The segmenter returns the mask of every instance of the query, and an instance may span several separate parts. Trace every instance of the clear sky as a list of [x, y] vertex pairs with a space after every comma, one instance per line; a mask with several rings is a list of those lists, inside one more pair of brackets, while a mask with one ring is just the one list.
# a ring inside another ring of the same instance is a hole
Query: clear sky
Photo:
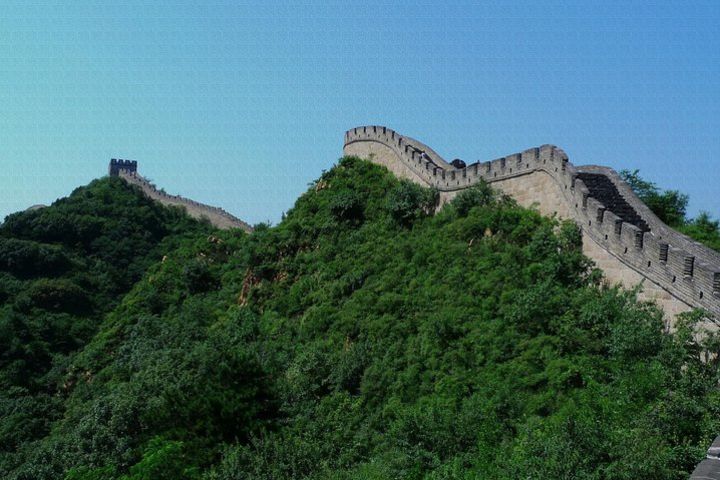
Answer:
[[573, 163], [636, 169], [662, 187], [679, 189], [691, 195], [690, 214], [705, 210], [720, 217], [720, 1], [524, 2], [289, 2], [159, 2], [118, 0], [111, 2], [25, 2], [4, 2], [0, 11], [0, 217], [38, 203], [47, 204], [105, 173], [110, 157], [138, 159], [141, 173], [168, 191], [219, 206], [252, 223], [278, 220], [308, 184], [340, 157], [344, 130], [363, 124], [386, 125], [426, 143], [448, 159], [487, 160], [549, 142], [563, 147]]

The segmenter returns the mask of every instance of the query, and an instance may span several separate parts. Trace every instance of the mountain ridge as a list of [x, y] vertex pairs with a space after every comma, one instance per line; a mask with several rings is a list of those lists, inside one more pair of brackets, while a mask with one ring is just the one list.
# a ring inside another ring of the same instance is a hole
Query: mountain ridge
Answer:
[[[348, 156], [318, 178], [277, 226], [261, 226], [249, 235], [236, 229], [220, 230], [187, 218], [167, 247], [154, 252], [154, 261], [105, 313], [87, 343], [53, 359], [39, 391], [24, 390], [1, 364], [7, 388], [0, 390], [0, 475], [11, 480], [137, 480], [153, 478], [224, 480], [251, 478], [361, 479], [376, 478], [593, 478], [685, 478], [703, 456], [713, 434], [718, 431], [717, 336], [695, 337], [699, 313], [684, 314], [675, 332], [663, 333], [662, 311], [635, 298], [633, 292], [602, 286], [601, 273], [582, 255], [580, 230], [573, 223], [545, 217], [480, 182], [437, 210], [437, 192], [397, 178], [378, 165]], [[121, 239], [158, 223], [146, 214], [177, 215], [181, 210], [164, 208], [119, 179], [106, 178], [95, 185], [117, 188], [120, 196], [78, 190], [71, 200], [17, 217], [41, 235], [55, 235], [80, 253], [86, 247], [76, 242], [85, 230]], [[75, 307], [67, 302], [56, 307], [45, 278], [21, 298], [11, 291], [0, 308], [0, 332], [14, 332], [48, 318], [47, 309]], [[24, 254], [31, 265], [66, 264], [51, 251]], [[124, 258], [132, 248], [112, 250], [117, 242], [87, 242], [89, 246]], [[81, 229], [61, 230], [68, 202]], [[0, 272], [7, 287], [21, 281], [0, 261]], [[12, 247], [27, 228], [6, 231]], [[58, 334], [49, 324], [34, 345]], [[93, 211], [107, 223], [103, 229], [93, 217], [79, 221]]]
[[[446, 202], [459, 192], [483, 180], [509, 194], [528, 207], [534, 205], [543, 213], [573, 220], [582, 227], [585, 253], [605, 271], [609, 281], [630, 288], [643, 283], [643, 297], [659, 302], [668, 313], [670, 324], [674, 315], [692, 308], [702, 308], [720, 317], [720, 254], [666, 225], [643, 203], [626, 183], [611, 168], [596, 166], [574, 166], [562, 150], [552, 145], [546, 145], [486, 162], [478, 162], [456, 168], [428, 147], [387, 127], [372, 125], [349, 129], [344, 136], [344, 153], [361, 157], [385, 166], [398, 176], [440, 190], [441, 203]], [[606, 186], [589, 188], [585, 180], [601, 178]]]

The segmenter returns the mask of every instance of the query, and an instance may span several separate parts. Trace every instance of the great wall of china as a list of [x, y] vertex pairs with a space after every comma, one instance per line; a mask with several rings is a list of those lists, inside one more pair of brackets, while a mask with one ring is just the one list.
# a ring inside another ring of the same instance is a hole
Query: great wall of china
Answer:
[[[442, 203], [446, 203], [461, 191], [483, 180], [513, 197], [523, 206], [535, 206], [541, 213], [574, 220], [581, 227], [583, 234], [583, 250], [603, 271], [608, 282], [631, 288], [641, 284], [641, 298], [655, 301], [664, 308], [669, 324], [676, 314], [700, 307], [720, 319], [720, 253], [710, 249], [665, 225], [632, 191], [613, 169], [600, 166], [574, 166], [561, 149], [551, 145], [545, 145], [486, 162], [478, 162], [468, 165], [456, 161], [449, 163], [427, 145], [382, 126], [363, 126], [346, 131], [344, 142], [343, 155], [366, 158], [387, 168], [398, 176], [438, 189]], [[136, 161], [111, 159], [109, 173], [137, 186], [149, 197], [167, 205], [183, 207], [194, 218], [205, 218], [219, 228], [239, 228], [249, 232], [253, 229], [246, 223], [223, 210], [159, 190], [138, 173]]]
[[[708, 248], [665, 225], [635, 194], [613, 169], [600, 166], [576, 166], [570, 163], [566, 154], [555, 146], [545, 145], [490, 161], [470, 164], [455, 160], [449, 163], [429, 147], [418, 141], [381, 126], [362, 126], [345, 132], [343, 155], [364, 158], [384, 166], [398, 176], [439, 190], [441, 204], [446, 203], [461, 191], [483, 180], [516, 199], [520, 205], [537, 208], [541, 213], [575, 221], [581, 227], [584, 253], [602, 269], [608, 282], [629, 287], [640, 285], [640, 298], [656, 301], [664, 309], [667, 327], [671, 328], [676, 314], [695, 308], [704, 309], [716, 319], [720, 318], [720, 253]], [[691, 475], [690, 480], [720, 480], [720, 436], [718, 436]]]
[[[364, 158], [384, 166], [398, 176], [439, 190], [441, 204], [446, 203], [461, 191], [483, 180], [516, 199], [520, 205], [537, 208], [541, 213], [575, 221], [582, 228], [584, 253], [602, 269], [608, 282], [630, 288], [641, 285], [640, 297], [657, 302], [665, 310], [669, 329], [676, 314], [695, 308], [704, 309], [716, 318], [720, 318], [720, 254], [666, 226], [635, 194], [613, 169], [600, 166], [576, 166], [570, 163], [566, 154], [555, 146], [545, 145], [487, 162], [478, 162], [468, 165], [458, 161], [449, 163], [429, 147], [418, 141], [381, 126], [362, 126], [347, 131], [344, 140], [343, 155]], [[253, 230], [249, 225], [221, 209], [161, 191], [137, 173], [137, 161], [111, 159], [109, 173], [139, 187], [148, 197], [167, 205], [183, 207], [194, 218], [205, 218], [219, 228], [239, 228], [249, 232]], [[710, 447], [704, 460], [698, 465], [689, 480], [720, 480], [720, 435]]]
[[604, 272], [608, 283], [632, 287], [641, 284], [641, 298], [655, 301], [664, 308], [669, 324], [676, 314], [695, 308], [702, 308], [720, 319], [720, 253], [710, 249], [668, 227], [638, 198], [613, 169], [599, 166], [576, 166], [570, 163], [566, 154], [555, 146], [545, 145], [494, 160], [466, 165], [462, 162], [449, 163], [429, 147], [418, 141], [381, 126], [363, 126], [346, 131], [343, 154], [365, 158], [385, 166], [398, 176], [439, 190], [442, 204], [453, 198], [458, 192], [483, 180], [513, 197], [522, 205], [536, 207], [541, 213], [574, 220], [581, 227], [583, 234], [583, 250]]
[[136, 161], [118, 159], [111, 159], [109, 167], [109, 175], [121, 178], [130, 184], [138, 186], [148, 197], [168, 206], [174, 206], [184, 208], [189, 215], [198, 219], [206, 219], [213, 225], [221, 229], [238, 228], [251, 233], [252, 227], [245, 222], [237, 218], [220, 208], [207, 205], [176, 195], [170, 195], [158, 189], [138, 173]]

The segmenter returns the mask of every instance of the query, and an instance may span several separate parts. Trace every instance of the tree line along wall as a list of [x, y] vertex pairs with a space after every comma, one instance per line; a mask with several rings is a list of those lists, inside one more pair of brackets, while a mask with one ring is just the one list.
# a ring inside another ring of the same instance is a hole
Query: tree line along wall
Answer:
[[170, 195], [158, 189], [137, 172], [137, 161], [111, 159], [109, 174], [123, 179], [130, 184], [138, 186], [148, 197], [165, 205], [182, 207], [191, 217], [199, 219], [206, 219], [217, 228], [224, 229], [239, 228], [249, 233], [253, 230], [250, 225], [220, 208], [211, 206], [176, 195]]
[[523, 206], [536, 206], [541, 213], [574, 220], [583, 231], [583, 250], [604, 272], [608, 282], [629, 287], [642, 284], [641, 298], [655, 300], [663, 307], [670, 323], [676, 314], [694, 308], [701, 308], [720, 318], [720, 254], [671, 229], [651, 212], [614, 170], [599, 166], [574, 166], [562, 150], [552, 145], [545, 145], [487, 162], [479, 162], [457, 169], [422, 143], [382, 126], [362, 126], [347, 131], [344, 140], [344, 155], [365, 158], [385, 166], [396, 175], [438, 189], [442, 203], [449, 201], [460, 191], [484, 180], [513, 197]]

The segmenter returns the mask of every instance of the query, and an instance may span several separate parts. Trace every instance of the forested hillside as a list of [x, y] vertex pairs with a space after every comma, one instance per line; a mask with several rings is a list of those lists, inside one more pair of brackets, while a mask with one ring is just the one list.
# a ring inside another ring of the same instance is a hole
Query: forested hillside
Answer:
[[104, 179], [79, 189], [50, 207], [10, 215], [0, 227], [0, 466], [4, 479], [17, 460], [16, 451], [47, 435], [54, 421], [63, 416], [65, 397], [72, 387], [67, 382], [68, 367], [74, 354], [95, 335], [105, 315], [117, 306], [126, 292], [141, 278], [148, 267], [162, 258], [163, 252], [175, 249], [183, 237], [194, 237], [210, 228], [188, 218], [182, 211], [164, 208], [148, 200], [138, 191], [118, 179]]
[[702, 313], [687, 314], [673, 334], [663, 333], [662, 313], [654, 305], [638, 303], [632, 293], [602, 286], [601, 275], [581, 253], [578, 227], [540, 216], [483, 185], [466, 191], [437, 213], [435, 192], [396, 179], [385, 168], [347, 157], [310, 187], [277, 227], [258, 226], [253, 234], [215, 230], [151, 203], [118, 181], [100, 180], [46, 209], [10, 216], [0, 230], [1, 324], [0, 477], [11, 479], [387, 479], [554, 479], [685, 479], [720, 428], [720, 395], [717, 388], [720, 341], [716, 335], [694, 336], [691, 329]]

